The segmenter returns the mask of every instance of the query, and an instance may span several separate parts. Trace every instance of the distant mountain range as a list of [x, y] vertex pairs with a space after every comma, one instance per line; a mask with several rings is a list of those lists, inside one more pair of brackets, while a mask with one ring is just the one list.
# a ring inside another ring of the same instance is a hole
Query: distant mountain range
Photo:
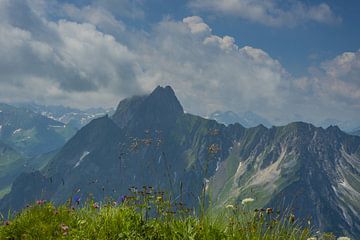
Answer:
[[128, 187], [148, 185], [171, 192], [174, 199], [182, 199], [188, 206], [197, 206], [203, 187], [212, 200], [211, 208], [217, 211], [228, 204], [239, 203], [248, 196], [255, 199], [252, 208], [271, 207], [283, 209], [287, 207], [293, 210], [295, 216], [309, 219], [319, 227], [321, 231], [330, 231], [340, 235], [360, 236], [360, 137], [344, 133], [338, 127], [320, 128], [307, 123], [295, 122], [284, 126], [267, 128], [262, 125], [250, 128], [246, 128], [239, 124], [231, 124], [227, 126], [216, 121], [185, 113], [174, 92], [170, 87], [157, 87], [150, 95], [131, 97], [120, 102], [113, 116], [106, 116], [93, 120], [76, 133], [57, 153], [50, 157], [47, 165], [39, 171], [23, 173], [14, 180], [11, 191], [0, 202], [0, 208], [4, 213], [9, 209], [20, 209], [29, 202], [42, 198], [62, 203], [76, 194], [84, 199], [90, 195], [98, 201], [109, 195], [117, 198], [123, 194], [128, 194]]
[[93, 119], [101, 117], [107, 114], [111, 116], [114, 112], [114, 109], [110, 108], [104, 109], [106, 108], [91, 108], [83, 110], [62, 106], [51, 106], [41, 105], [33, 103], [18, 103], [14, 105], [20, 107], [21, 107], [42, 115], [46, 117], [79, 129], [88, 123]]
[[238, 114], [232, 111], [215, 111], [214, 113], [210, 114], [209, 119], [213, 119], [217, 121], [226, 125], [237, 123], [241, 124], [243, 126], [248, 128], [250, 127], [254, 127], [259, 125], [263, 125], [266, 127], [271, 127], [272, 125], [268, 120], [251, 111], [247, 111], [241, 114]]
[[0, 140], [22, 154], [27, 157], [33, 157], [37, 155], [52, 151], [60, 147], [75, 133], [76, 129], [63, 123], [34, 112], [26, 108], [16, 107], [5, 104], [0, 104]]
[[75, 134], [75, 129], [65, 124], [36, 113], [26, 108], [16, 107], [6, 104], [0, 104], [0, 198], [9, 191], [13, 180], [20, 174], [25, 171], [30, 171], [42, 168], [47, 162], [54, 152], [65, 144], [65, 142]]
[[354, 129], [352, 132], [351, 130], [351, 134], [355, 135], [360, 136], [360, 128], [356, 128], [358, 129]]

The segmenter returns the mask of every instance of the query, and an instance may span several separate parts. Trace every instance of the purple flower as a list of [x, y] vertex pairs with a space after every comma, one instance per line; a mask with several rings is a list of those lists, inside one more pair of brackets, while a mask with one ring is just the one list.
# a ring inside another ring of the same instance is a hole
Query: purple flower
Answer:
[[126, 196], [125, 195], [121, 195], [117, 200], [117, 202], [116, 200], [117, 204], [121, 204], [122, 203], [126, 200]]
[[81, 198], [80, 196], [76, 195], [73, 197], [73, 202], [77, 204], [78, 206], [80, 204]]

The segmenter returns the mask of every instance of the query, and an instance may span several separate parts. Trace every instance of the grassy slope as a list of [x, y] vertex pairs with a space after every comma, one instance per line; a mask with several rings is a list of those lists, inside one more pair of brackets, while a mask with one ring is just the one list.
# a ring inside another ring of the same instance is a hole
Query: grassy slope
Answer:
[[139, 209], [140, 204], [136, 207], [125, 204], [121, 204], [118, 206], [107, 205], [97, 208], [90, 204], [82, 208], [77, 209], [64, 206], [56, 207], [50, 204], [32, 206], [26, 209], [18, 216], [0, 226], [0, 239], [241, 239], [286, 239], [290, 240], [307, 239], [310, 235], [309, 230], [305, 229], [299, 228], [296, 223], [291, 223], [287, 220], [280, 221], [270, 220], [270, 215], [265, 213], [254, 214], [248, 211], [232, 209], [228, 209], [227, 213], [223, 215], [221, 221], [208, 218], [200, 219], [190, 214], [185, 215], [163, 212], [151, 218], [146, 219]]
[[[75, 196], [65, 205], [55, 206], [51, 203], [46, 203], [40, 200], [17, 214], [7, 216], [7, 221], [0, 213], [0, 239], [107, 239], [208, 239], [268, 240], [307, 240], [315, 231], [311, 226], [301, 227], [294, 215], [275, 213], [271, 209], [251, 210], [251, 203], [235, 205], [224, 206], [221, 214], [214, 216], [207, 213], [200, 217], [196, 216], [193, 210], [180, 203], [169, 199], [165, 193], [154, 191], [152, 187], [144, 187], [140, 189], [133, 188], [128, 196], [121, 196], [116, 202], [110, 199], [104, 203], [95, 203], [91, 200], [81, 204], [81, 200]], [[336, 239], [332, 234], [318, 234], [319, 239], [328, 240]]]

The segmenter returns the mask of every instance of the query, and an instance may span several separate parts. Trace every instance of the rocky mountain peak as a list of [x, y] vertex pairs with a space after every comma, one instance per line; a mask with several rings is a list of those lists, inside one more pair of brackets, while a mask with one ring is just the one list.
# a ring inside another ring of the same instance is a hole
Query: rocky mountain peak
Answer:
[[148, 125], [152, 126], [156, 125], [161, 126], [167, 125], [175, 120], [179, 115], [183, 114], [183, 109], [172, 88], [169, 86], [163, 87], [157, 86], [153, 92], [148, 95], [142, 96], [138, 96], [130, 98], [125, 99], [120, 102], [115, 113], [112, 118], [116, 124], [122, 128], [126, 126], [131, 122], [134, 127], [144, 127]]

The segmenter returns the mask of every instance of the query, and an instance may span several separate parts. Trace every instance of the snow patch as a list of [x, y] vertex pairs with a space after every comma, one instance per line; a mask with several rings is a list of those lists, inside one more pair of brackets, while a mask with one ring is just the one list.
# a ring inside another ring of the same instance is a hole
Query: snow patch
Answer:
[[220, 158], [219, 158], [216, 164], [216, 168], [215, 171], [218, 171], [220, 167]]
[[75, 164], [73, 168], [77, 168], [81, 163], [87, 155], [89, 155], [90, 152], [88, 151], [84, 151], [78, 162]]
[[17, 129], [13, 132], [13, 136], [14, 135], [22, 130], [21, 128]]
[[48, 125], [48, 127], [55, 128], [64, 128], [67, 126], [65, 125]]

